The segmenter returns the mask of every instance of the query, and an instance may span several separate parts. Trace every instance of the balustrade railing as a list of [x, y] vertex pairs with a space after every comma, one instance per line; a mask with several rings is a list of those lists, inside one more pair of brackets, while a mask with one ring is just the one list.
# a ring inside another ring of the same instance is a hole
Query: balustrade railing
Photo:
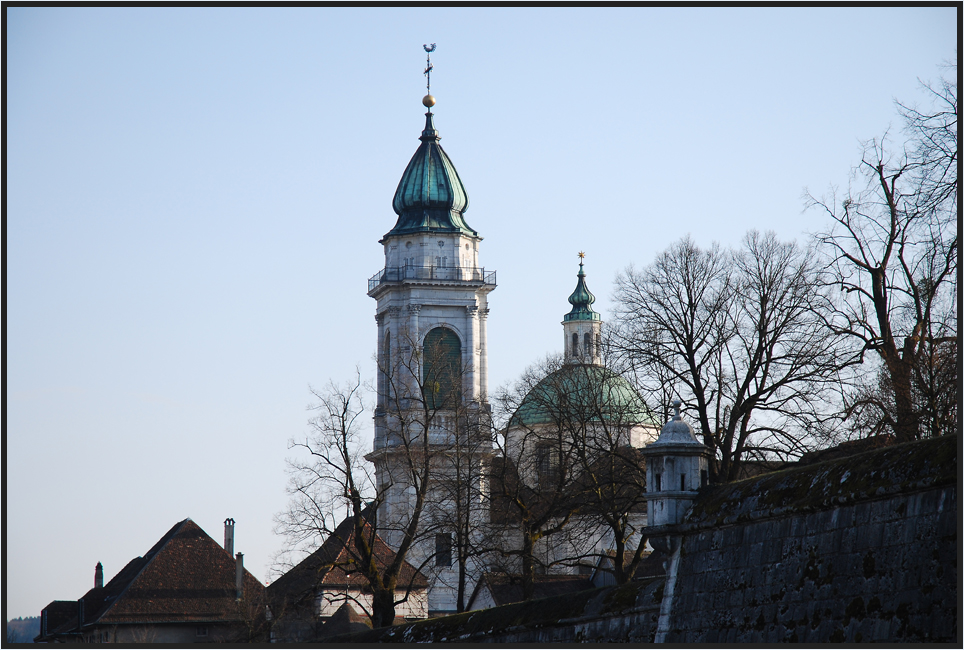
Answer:
[[486, 271], [484, 267], [469, 267], [455, 266], [451, 267], [439, 266], [405, 266], [401, 267], [385, 267], [368, 280], [368, 290], [370, 291], [382, 284], [400, 282], [407, 280], [434, 280], [478, 283], [494, 286], [496, 285], [496, 271]]

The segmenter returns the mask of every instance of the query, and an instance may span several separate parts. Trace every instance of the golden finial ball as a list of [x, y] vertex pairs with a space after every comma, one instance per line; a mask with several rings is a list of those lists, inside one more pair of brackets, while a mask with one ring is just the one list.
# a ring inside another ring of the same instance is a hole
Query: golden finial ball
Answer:
[[422, 103], [425, 107], [430, 108], [436, 104], [436, 99], [431, 94], [427, 94], [422, 100]]

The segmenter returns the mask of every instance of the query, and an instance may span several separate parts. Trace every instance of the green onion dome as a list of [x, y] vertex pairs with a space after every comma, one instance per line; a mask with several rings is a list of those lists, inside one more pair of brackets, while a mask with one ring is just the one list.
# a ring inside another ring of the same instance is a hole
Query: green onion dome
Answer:
[[601, 320], [600, 315], [592, 310], [591, 306], [595, 299], [594, 295], [588, 290], [585, 281], [585, 275], [582, 262], [580, 262], [577, 277], [577, 285], [574, 291], [568, 299], [573, 306], [572, 310], [564, 316], [564, 321], [587, 320]]
[[625, 378], [607, 368], [595, 365], [566, 364], [541, 380], [525, 397], [511, 419], [509, 426], [555, 425], [569, 427], [587, 423], [603, 421], [610, 425], [640, 425], [655, 426], [650, 410], [636, 391]]
[[478, 237], [478, 233], [467, 224], [463, 215], [469, 204], [468, 195], [451, 160], [439, 144], [440, 137], [434, 125], [433, 114], [430, 110], [426, 115], [425, 127], [419, 139], [421, 143], [402, 175], [393, 199], [393, 208], [398, 217], [396, 224], [386, 236], [403, 235], [421, 232], [453, 232]]

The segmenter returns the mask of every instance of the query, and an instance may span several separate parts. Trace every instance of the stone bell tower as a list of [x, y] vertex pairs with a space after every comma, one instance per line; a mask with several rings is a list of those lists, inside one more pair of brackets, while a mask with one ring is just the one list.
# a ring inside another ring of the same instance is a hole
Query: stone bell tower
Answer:
[[[376, 300], [377, 344], [377, 401], [374, 418], [374, 450], [365, 457], [375, 464], [379, 533], [390, 546], [397, 548], [415, 502], [416, 487], [412, 477], [413, 463], [432, 462], [433, 482], [446, 471], [464, 471], [466, 464], [474, 465], [480, 493], [483, 456], [491, 454], [491, 439], [485, 426], [490, 414], [487, 393], [487, 340], [488, 294], [496, 288], [496, 272], [481, 267], [479, 246], [483, 238], [464, 220], [470, 199], [451, 160], [441, 146], [432, 111], [436, 99], [429, 93], [422, 101], [427, 110], [419, 146], [402, 175], [391, 204], [398, 218], [393, 228], [381, 238], [385, 259], [384, 267], [368, 280], [368, 295]], [[413, 547], [409, 557], [415, 566], [424, 561], [435, 569], [429, 591], [429, 611], [442, 612], [455, 609], [450, 587], [452, 568], [451, 534], [443, 526]], [[440, 499], [428, 494], [422, 519], [426, 524], [441, 511]], [[413, 462], [413, 448], [420, 456]]]
[[[404, 385], [414, 397], [418, 392], [417, 383], [428, 380], [441, 385], [431, 387], [434, 393], [451, 404], [435, 406], [480, 409], [487, 406], [487, 357], [486, 324], [489, 311], [487, 297], [496, 286], [496, 273], [480, 266], [479, 247], [482, 237], [465, 222], [464, 214], [470, 202], [458, 173], [439, 143], [441, 138], [434, 125], [434, 97], [427, 95], [422, 102], [429, 108], [419, 146], [402, 175], [392, 203], [398, 221], [382, 240], [386, 266], [368, 280], [368, 295], [377, 301], [375, 318], [377, 323], [378, 393], [375, 428], [375, 450], [392, 445], [386, 414], [401, 405], [391, 403]], [[431, 377], [426, 374], [431, 364], [445, 364], [445, 371]]]

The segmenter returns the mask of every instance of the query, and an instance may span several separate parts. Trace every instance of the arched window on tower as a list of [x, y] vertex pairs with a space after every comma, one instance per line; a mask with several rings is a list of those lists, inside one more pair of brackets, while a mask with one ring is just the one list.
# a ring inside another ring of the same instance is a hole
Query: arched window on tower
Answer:
[[437, 327], [428, 332], [423, 342], [423, 389], [426, 402], [430, 409], [454, 409], [461, 393], [461, 344], [457, 335], [447, 328]]
[[584, 334], [584, 347], [585, 353], [587, 357], [593, 357], [593, 349], [592, 336], [588, 332]]
[[579, 356], [578, 343], [579, 343], [578, 338], [578, 333], [572, 333], [572, 348], [571, 353], [573, 357]]

